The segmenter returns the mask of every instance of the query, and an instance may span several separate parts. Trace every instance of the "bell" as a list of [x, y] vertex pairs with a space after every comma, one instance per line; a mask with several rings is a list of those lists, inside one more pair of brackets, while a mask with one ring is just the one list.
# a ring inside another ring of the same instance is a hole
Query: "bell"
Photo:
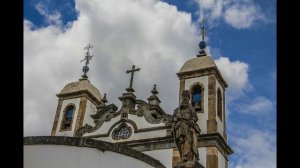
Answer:
[[64, 124], [64, 127], [67, 127], [65, 128], [70, 127], [70, 123], [71, 125], [70, 120], [66, 120]]
[[195, 105], [195, 109], [196, 111], [200, 111], [201, 109], [200, 102], [196, 102]]

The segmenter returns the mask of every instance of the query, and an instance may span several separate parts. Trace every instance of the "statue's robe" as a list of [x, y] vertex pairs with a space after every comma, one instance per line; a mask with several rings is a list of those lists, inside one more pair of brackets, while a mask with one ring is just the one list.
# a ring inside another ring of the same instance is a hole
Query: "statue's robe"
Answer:
[[188, 108], [184, 109], [176, 109], [173, 116], [173, 132], [175, 140], [176, 143], [179, 150], [182, 161], [192, 161], [199, 160], [198, 147], [198, 141], [197, 134], [200, 134], [200, 129], [198, 125], [196, 123], [198, 119], [196, 114], [194, 110], [195, 109], [190, 106]]

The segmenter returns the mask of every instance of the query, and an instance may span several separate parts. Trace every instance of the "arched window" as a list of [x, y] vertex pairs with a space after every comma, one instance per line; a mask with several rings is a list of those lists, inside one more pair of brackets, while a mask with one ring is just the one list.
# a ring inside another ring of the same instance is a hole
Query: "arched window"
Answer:
[[217, 96], [217, 114], [221, 121], [222, 121], [222, 95], [220, 90], [218, 87]]
[[192, 107], [196, 108], [195, 109], [195, 111], [199, 111], [197, 112], [203, 111], [203, 86], [202, 88], [200, 84], [199, 84], [197, 84], [193, 86], [191, 90], [191, 103]]
[[62, 120], [61, 131], [64, 131], [71, 130], [73, 118], [74, 113], [75, 109], [74, 105], [70, 105], [66, 107], [64, 111], [64, 115]]

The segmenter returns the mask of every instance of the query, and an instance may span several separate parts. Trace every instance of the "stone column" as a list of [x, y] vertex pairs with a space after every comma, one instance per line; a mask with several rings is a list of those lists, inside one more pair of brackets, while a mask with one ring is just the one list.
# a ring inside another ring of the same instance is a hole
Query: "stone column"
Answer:
[[78, 131], [76, 130], [82, 127], [85, 114], [87, 105], [87, 99], [88, 101], [87, 97], [82, 97], [80, 101], [78, 112], [77, 116], [76, 121], [74, 132], [74, 136], [75, 136], [75, 132]]
[[62, 105], [63, 99], [59, 99], [57, 108], [54, 120], [52, 129], [51, 134], [51, 136], [55, 136], [55, 135], [57, 128], [59, 117]]
[[206, 160], [207, 158], [206, 163], [206, 168], [218, 168], [218, 149], [215, 147], [207, 147], [206, 150], [207, 155], [205, 156], [207, 157]]
[[225, 106], [226, 108], [225, 103], [225, 89], [223, 89], [223, 115], [224, 129], [223, 135], [225, 142], [227, 142], [227, 138], [226, 127], [226, 110]]
[[174, 168], [176, 164], [177, 163], [181, 161], [179, 150], [177, 148], [173, 148], [173, 152], [172, 163], [172, 168]]
[[185, 79], [180, 79], [179, 92], [179, 106], [181, 101], [182, 101], [181, 98], [182, 91], [185, 90]]
[[212, 133], [217, 132], [217, 128], [216, 113], [216, 78], [214, 74], [210, 74], [208, 77], [208, 112], [207, 129], [207, 133]]

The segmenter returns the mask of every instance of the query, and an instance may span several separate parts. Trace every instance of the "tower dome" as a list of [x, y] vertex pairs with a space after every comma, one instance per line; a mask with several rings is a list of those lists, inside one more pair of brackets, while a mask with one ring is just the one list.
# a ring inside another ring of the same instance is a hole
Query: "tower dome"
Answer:
[[202, 69], [210, 68], [215, 67], [217, 67], [213, 60], [210, 56], [204, 56], [200, 57], [192, 58], [186, 61], [181, 68], [179, 72], [180, 73], [191, 72], [196, 71]]
[[74, 82], [72, 82], [66, 85], [57, 96], [60, 97], [64, 96], [77, 94], [83, 92], [81, 93], [85, 92], [89, 94], [92, 98], [96, 99], [97, 102], [101, 100], [102, 97], [100, 91], [92, 84], [91, 83], [87, 78], [82, 78], [78, 80], [80, 81]]
[[216, 76], [224, 87], [225, 88], [228, 86], [226, 82], [222, 76], [219, 70], [212, 57], [210, 56], [204, 55], [204, 56], [193, 58], [190, 59], [185, 62], [178, 73], [177, 74], [180, 79], [183, 78], [187, 78], [194, 77], [211, 74], [216, 74]]

